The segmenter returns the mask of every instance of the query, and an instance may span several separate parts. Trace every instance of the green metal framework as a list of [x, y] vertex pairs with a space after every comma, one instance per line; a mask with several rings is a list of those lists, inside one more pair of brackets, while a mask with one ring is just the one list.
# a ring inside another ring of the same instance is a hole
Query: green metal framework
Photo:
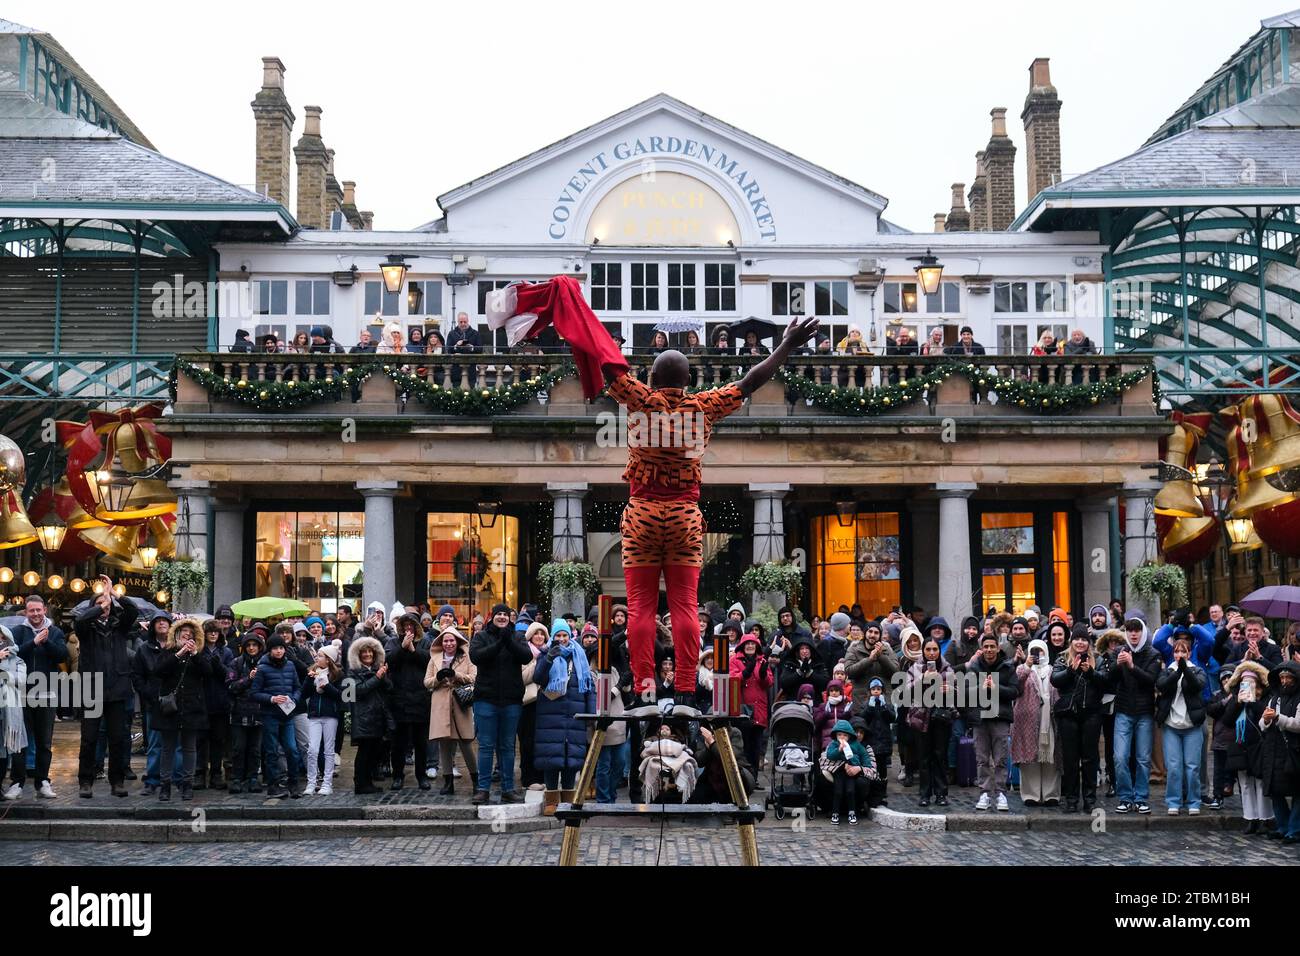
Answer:
[[1143, 144], [1149, 145], [1189, 129], [1199, 121], [1276, 86], [1293, 80], [1292, 73], [1291, 28], [1263, 28], [1244, 45]]
[[85, 88], [62, 62], [35, 37], [27, 34], [19, 34], [19, 68], [18, 75], [19, 89], [31, 95], [35, 101], [130, 139], [128, 132], [121, 127], [116, 117]]

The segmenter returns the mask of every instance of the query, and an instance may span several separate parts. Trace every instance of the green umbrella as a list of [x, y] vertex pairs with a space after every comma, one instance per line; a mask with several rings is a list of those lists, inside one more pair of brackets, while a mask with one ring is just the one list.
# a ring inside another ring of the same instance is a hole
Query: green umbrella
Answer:
[[286, 598], [266, 596], [243, 600], [231, 606], [231, 610], [236, 616], [263, 619], [276, 617], [303, 616], [313, 613], [311, 608], [303, 602]]

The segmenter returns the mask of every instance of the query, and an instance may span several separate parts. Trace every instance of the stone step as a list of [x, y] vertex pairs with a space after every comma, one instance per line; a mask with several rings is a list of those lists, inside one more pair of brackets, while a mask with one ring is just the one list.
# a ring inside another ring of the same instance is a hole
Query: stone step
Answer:
[[0, 841], [21, 840], [44, 841], [186, 843], [259, 841], [264, 842], [338, 839], [481, 835], [496, 833], [524, 833], [558, 829], [561, 824], [549, 818], [537, 817], [518, 819], [395, 819], [337, 820], [305, 819], [276, 821], [266, 820], [212, 820], [199, 817], [191, 820], [90, 819], [68, 820], [0, 820]]
[[[474, 820], [480, 818], [480, 808], [468, 805], [383, 804], [370, 806], [335, 806], [315, 804], [307, 800], [262, 800], [240, 804], [184, 803], [175, 797], [168, 803], [153, 801], [135, 804], [93, 803], [62, 805], [35, 802], [6, 805], [5, 818], [11, 820], [73, 821], [78, 820], [189, 821], [199, 809], [208, 821], [258, 821], [285, 822], [301, 820], [338, 821], [391, 820]], [[505, 817], [519, 818], [514, 805], [503, 805], [500, 811]], [[526, 816], [537, 816], [540, 811], [534, 811]]]

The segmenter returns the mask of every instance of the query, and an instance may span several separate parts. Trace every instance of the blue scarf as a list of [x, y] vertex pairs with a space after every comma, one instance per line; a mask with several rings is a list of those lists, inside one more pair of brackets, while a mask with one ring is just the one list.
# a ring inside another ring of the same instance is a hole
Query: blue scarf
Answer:
[[[568, 644], [560, 646], [559, 656], [552, 664], [546, 690], [552, 694], [563, 694], [568, 676], [568, 668], [570, 661], [573, 665], [575, 678], [580, 692], [585, 693], [594, 690], [594, 680], [591, 674], [585, 652], [575, 641], [571, 640]], [[547, 651], [553, 641], [552, 637], [552, 642], [548, 642]]]
[[1238, 744], [1245, 744], [1246, 731], [1248, 720], [1247, 709], [1243, 707], [1236, 720], [1236, 740]]

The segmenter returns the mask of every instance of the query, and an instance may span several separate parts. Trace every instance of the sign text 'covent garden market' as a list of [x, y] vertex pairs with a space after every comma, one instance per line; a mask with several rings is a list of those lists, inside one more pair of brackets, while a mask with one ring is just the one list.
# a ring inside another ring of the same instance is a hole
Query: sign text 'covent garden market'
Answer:
[[[691, 159], [704, 166], [711, 166], [733, 181], [751, 209], [761, 240], [775, 241], [777, 233], [773, 215], [757, 179], [734, 158], [721, 149], [699, 141], [672, 136], [650, 136], [619, 142], [609, 149], [597, 153], [568, 180], [557, 198], [548, 232], [553, 241], [566, 238], [572, 209], [581, 193], [610, 168], [607, 155], [620, 162], [642, 156], [673, 155]], [[703, 197], [676, 192], [656, 192], [651, 194], [631, 193], [623, 197], [626, 205], [651, 205], [667, 210], [688, 210], [703, 203]], [[646, 160], [642, 179], [654, 182], [654, 168], [651, 160]]]

